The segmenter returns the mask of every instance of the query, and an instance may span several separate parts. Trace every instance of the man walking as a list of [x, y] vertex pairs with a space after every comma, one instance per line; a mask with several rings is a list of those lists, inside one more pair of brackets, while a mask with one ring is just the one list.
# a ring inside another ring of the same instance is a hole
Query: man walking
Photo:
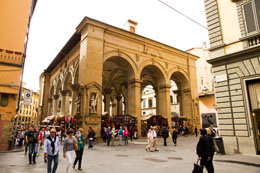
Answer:
[[121, 146], [123, 142], [123, 130], [121, 125], [120, 128], [120, 129], [118, 133], [119, 139], [119, 145]]
[[93, 148], [94, 147], [93, 144], [94, 139], [95, 135], [95, 133], [93, 129], [91, 128], [93, 127], [89, 127], [89, 130], [87, 138], [88, 138], [89, 142], [89, 144], [88, 148]]
[[29, 145], [29, 164], [32, 164], [32, 156], [33, 158], [33, 163], [36, 164], [36, 151], [37, 153], [36, 148], [38, 143], [39, 145], [39, 134], [36, 130], [35, 127], [30, 127], [28, 135], [26, 140]]
[[[50, 136], [47, 137], [44, 142], [44, 155], [46, 159], [47, 157], [47, 163], [48, 161], [47, 168], [47, 172], [50, 173], [55, 173], [57, 169], [58, 165], [58, 155], [60, 147], [59, 137], [56, 135], [56, 131], [54, 127], [50, 132]], [[52, 161], [54, 161], [54, 165], [52, 169]]]

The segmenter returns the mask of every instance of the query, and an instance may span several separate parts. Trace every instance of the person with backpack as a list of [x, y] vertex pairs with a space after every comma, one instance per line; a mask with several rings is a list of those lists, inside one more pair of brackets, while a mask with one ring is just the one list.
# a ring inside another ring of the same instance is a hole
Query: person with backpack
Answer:
[[28, 135], [26, 139], [26, 140], [29, 145], [29, 164], [32, 164], [32, 160], [33, 158], [33, 163], [36, 164], [36, 153], [37, 149], [36, 151], [37, 144], [39, 144], [39, 134], [36, 130], [35, 127], [30, 127]]
[[[59, 138], [56, 134], [56, 129], [54, 128], [52, 128], [50, 132], [50, 135], [45, 139], [44, 144], [44, 157], [47, 158], [47, 163], [48, 161], [47, 168], [47, 172], [50, 173], [55, 173], [57, 169], [58, 165], [59, 155], [60, 145]], [[53, 169], [52, 166], [52, 160], [54, 163]]]
[[[78, 149], [79, 150], [75, 150], [76, 154], [76, 157], [74, 161], [73, 167], [74, 169], [78, 161], [78, 170], [82, 171], [81, 165], [82, 161], [83, 153], [85, 144], [84, 143], [84, 132], [82, 128], [80, 128], [78, 129], [79, 133], [76, 133], [75, 137], [77, 141]], [[90, 130], [92, 129], [90, 126]]]

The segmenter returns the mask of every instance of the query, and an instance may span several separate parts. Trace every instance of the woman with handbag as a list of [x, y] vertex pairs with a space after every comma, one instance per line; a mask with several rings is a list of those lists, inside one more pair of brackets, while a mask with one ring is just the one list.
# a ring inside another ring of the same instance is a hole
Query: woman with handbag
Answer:
[[74, 169], [78, 161], [78, 170], [82, 171], [81, 165], [83, 153], [85, 144], [84, 143], [84, 136], [83, 134], [84, 132], [82, 128], [79, 128], [79, 133], [76, 135], [75, 136], [77, 139], [78, 150], [75, 150], [76, 154], [76, 157], [74, 161], [73, 167]]
[[66, 173], [70, 173], [70, 170], [72, 166], [73, 162], [74, 150], [79, 150], [77, 149], [78, 145], [77, 147], [77, 142], [73, 135], [74, 134], [74, 130], [70, 128], [67, 132], [68, 136], [64, 141], [63, 150], [64, 158], [68, 159], [67, 160]]

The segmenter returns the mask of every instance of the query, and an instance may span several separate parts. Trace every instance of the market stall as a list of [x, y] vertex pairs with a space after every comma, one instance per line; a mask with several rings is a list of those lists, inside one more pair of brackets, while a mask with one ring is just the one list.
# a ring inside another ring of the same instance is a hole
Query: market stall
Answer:
[[147, 135], [148, 129], [152, 126], [156, 126], [157, 132], [159, 137], [160, 135], [161, 137], [162, 128], [164, 127], [168, 127], [168, 124], [167, 117], [165, 117], [161, 115], [148, 115], [146, 116], [142, 116], [141, 127], [141, 132], [143, 137], [146, 137]]

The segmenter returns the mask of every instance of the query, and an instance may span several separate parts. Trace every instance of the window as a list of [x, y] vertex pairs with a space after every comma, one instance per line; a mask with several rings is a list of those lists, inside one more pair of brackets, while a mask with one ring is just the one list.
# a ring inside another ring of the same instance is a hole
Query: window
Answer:
[[136, 33], [135, 32], [135, 27], [131, 26], [130, 27], [130, 32]]
[[246, 29], [248, 34], [258, 31], [260, 28], [260, 0], [254, 0], [250, 2], [243, 5], [243, 9], [245, 21]]
[[153, 106], [153, 101], [151, 97], [148, 102], [149, 106], [149, 108], [152, 108]]
[[8, 102], [9, 94], [6, 94], [2, 93], [1, 96], [0, 106], [7, 106], [8, 104]]
[[173, 102], [173, 96], [171, 94], [170, 98], [172, 104]]
[[143, 99], [143, 108], [146, 108], [146, 99]]

